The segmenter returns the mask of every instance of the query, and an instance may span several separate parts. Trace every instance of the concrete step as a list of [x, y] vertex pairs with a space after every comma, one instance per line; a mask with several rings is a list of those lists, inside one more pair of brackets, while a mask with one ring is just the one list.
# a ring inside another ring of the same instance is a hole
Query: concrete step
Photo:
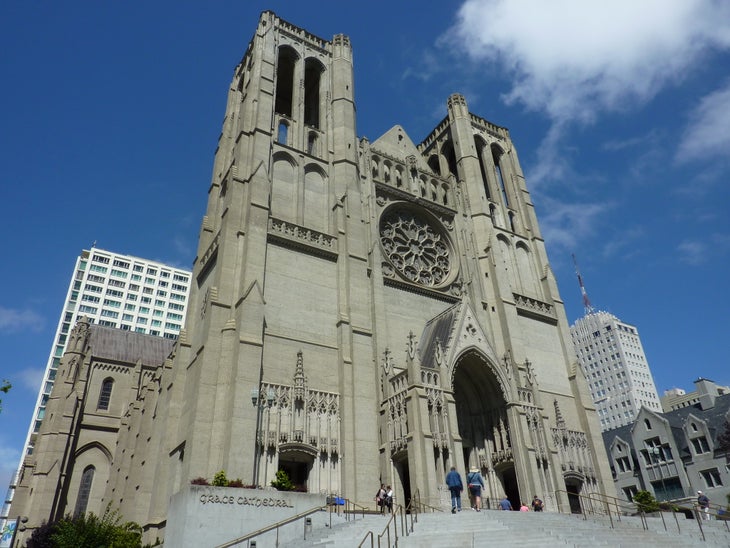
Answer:
[[[648, 518], [649, 531], [644, 530], [639, 517], [623, 516], [620, 522], [614, 519], [613, 529], [607, 516], [590, 516], [585, 520], [580, 515], [567, 515], [547, 512], [539, 513], [502, 512], [492, 510], [477, 512], [466, 509], [454, 515], [447, 509], [442, 513], [419, 514], [411, 532], [410, 516], [407, 521], [408, 535], [403, 531], [399, 518], [397, 528], [398, 546], [404, 548], [423, 548], [435, 546], [442, 548], [454, 548], [504, 545], [526, 548], [550, 546], [565, 546], [594, 548], [604, 546], [634, 548], [638, 546], [667, 548], [716, 547], [730, 547], [730, 534], [721, 523], [709, 523], [704, 527], [706, 540], [702, 542], [697, 523], [691, 520], [679, 521], [679, 532], [675, 520], [666, 520], [666, 531], [660, 518]], [[395, 530], [392, 524], [388, 531], [384, 532], [388, 517], [373, 515], [347, 521], [340, 517], [333, 522], [331, 527], [321, 527], [311, 532], [307, 539], [288, 544], [282, 544], [281, 548], [328, 547], [337, 548], [358, 546], [370, 532], [375, 546], [395, 546]], [[371, 546], [369, 538], [362, 546]], [[266, 548], [262, 544], [256, 548]]]

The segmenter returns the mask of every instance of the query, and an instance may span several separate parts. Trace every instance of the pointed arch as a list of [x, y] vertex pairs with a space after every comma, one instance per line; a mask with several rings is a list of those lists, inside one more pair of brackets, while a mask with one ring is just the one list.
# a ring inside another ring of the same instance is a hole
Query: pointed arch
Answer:
[[293, 105], [294, 77], [295, 67], [299, 57], [295, 50], [289, 46], [284, 45], [279, 47], [277, 59], [276, 78], [275, 112], [291, 118], [293, 114]]
[[325, 72], [325, 66], [317, 59], [308, 57], [305, 62], [304, 93], [304, 122], [305, 124], [318, 129], [321, 127], [321, 99], [323, 95], [322, 84], [324, 80], [322, 76]]
[[276, 218], [293, 222], [295, 221], [296, 203], [296, 176], [297, 164], [294, 158], [287, 153], [279, 152], [274, 155], [272, 177], [271, 204], [271, 210], [272, 216]]

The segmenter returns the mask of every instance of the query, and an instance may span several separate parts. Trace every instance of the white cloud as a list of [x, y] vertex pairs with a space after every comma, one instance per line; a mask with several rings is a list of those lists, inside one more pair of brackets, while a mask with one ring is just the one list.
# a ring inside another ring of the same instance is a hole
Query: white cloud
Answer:
[[17, 383], [30, 390], [35, 393], [37, 393], [42, 383], [45, 370], [44, 368], [30, 368], [25, 368], [12, 375], [10, 379], [14, 385]]
[[730, 80], [724, 87], [704, 97], [690, 115], [688, 125], [682, 137], [678, 150], [677, 158], [680, 163], [716, 156], [725, 157], [730, 149]]
[[707, 251], [707, 246], [702, 242], [694, 240], [684, 240], [678, 244], [677, 249], [680, 261], [690, 265], [696, 266], [704, 262], [707, 256], [706, 249]]
[[456, 24], [445, 38], [476, 61], [489, 61], [501, 64], [512, 76], [512, 88], [504, 98], [509, 103], [519, 102], [531, 110], [544, 112], [554, 121], [592, 121], [601, 110], [622, 110], [649, 100], [663, 87], [686, 76], [699, 57], [711, 49], [730, 47], [730, 4], [721, 0], [685, 0], [681, 2], [617, 0], [610, 2], [586, 2], [582, 0], [467, 0], [459, 10]]
[[42, 329], [44, 325], [44, 321], [43, 317], [31, 310], [19, 310], [7, 308], [0, 306], [0, 333], [4, 332], [9, 333], [16, 332], [21, 330], [28, 329], [35, 331]]
[[540, 217], [540, 223], [542, 235], [545, 241], [550, 243], [551, 248], [561, 248], [567, 250], [575, 249], [579, 240], [591, 236], [595, 229], [597, 219], [611, 206], [606, 203], [577, 203], [571, 204], [558, 202], [547, 197], [543, 197], [541, 201], [546, 206]]

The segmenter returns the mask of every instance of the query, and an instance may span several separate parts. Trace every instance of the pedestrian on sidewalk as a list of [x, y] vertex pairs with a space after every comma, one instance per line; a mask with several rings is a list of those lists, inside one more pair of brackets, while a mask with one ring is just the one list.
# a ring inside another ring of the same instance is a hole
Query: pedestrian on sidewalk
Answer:
[[522, 504], [521, 505], [519, 511], [522, 512], [528, 512], [529, 510], [529, 508], [524, 501], [520, 503]]
[[451, 467], [450, 471], [446, 477], [446, 484], [450, 490], [452, 505], [452, 515], [458, 511], [461, 512], [461, 493], [463, 489], [463, 483], [460, 474], [456, 471], [455, 467]]

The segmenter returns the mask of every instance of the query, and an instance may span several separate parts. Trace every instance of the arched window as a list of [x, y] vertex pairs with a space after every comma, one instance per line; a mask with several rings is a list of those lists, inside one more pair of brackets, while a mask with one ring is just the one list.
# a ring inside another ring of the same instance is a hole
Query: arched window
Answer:
[[503, 155], [503, 151], [496, 145], [492, 145], [491, 149], [493, 157], [493, 161], [495, 169], [495, 174], [503, 197], [504, 203], [507, 207], [510, 207], [504, 176], [505, 175], [503, 167], [501, 163]]
[[89, 466], [83, 470], [81, 478], [74, 511], [74, 518], [79, 517], [85, 513], [87, 508], [94, 476], [95, 469], [93, 466]]
[[475, 136], [475, 145], [477, 153], [483, 185], [487, 199], [491, 201], [493, 200], [491, 194], [487, 175], [485, 165], [484, 151], [487, 145], [485, 141], [481, 137]]
[[289, 125], [284, 121], [280, 121], [279, 123], [277, 135], [277, 142], [286, 145], [287, 143]]
[[304, 94], [305, 92], [304, 111], [304, 123], [315, 128], [320, 128], [320, 88], [321, 76], [324, 70], [323, 65], [318, 61], [314, 59], [307, 59], [305, 65]]
[[647, 430], [651, 430], [652, 428], [651, 424], [649, 420], [650, 419], [644, 419], [644, 423]]
[[97, 407], [98, 410], [108, 410], [114, 381], [110, 378], [107, 378], [103, 381], [98, 402]]
[[311, 155], [317, 155], [317, 135], [315, 132], [311, 132], [308, 134], [307, 149], [307, 153]]
[[280, 114], [290, 117], [292, 117], [292, 101], [294, 85], [294, 70], [297, 58], [297, 53], [290, 47], [284, 46], [279, 49], [277, 67], [276, 95], [275, 102], [275, 111]]

